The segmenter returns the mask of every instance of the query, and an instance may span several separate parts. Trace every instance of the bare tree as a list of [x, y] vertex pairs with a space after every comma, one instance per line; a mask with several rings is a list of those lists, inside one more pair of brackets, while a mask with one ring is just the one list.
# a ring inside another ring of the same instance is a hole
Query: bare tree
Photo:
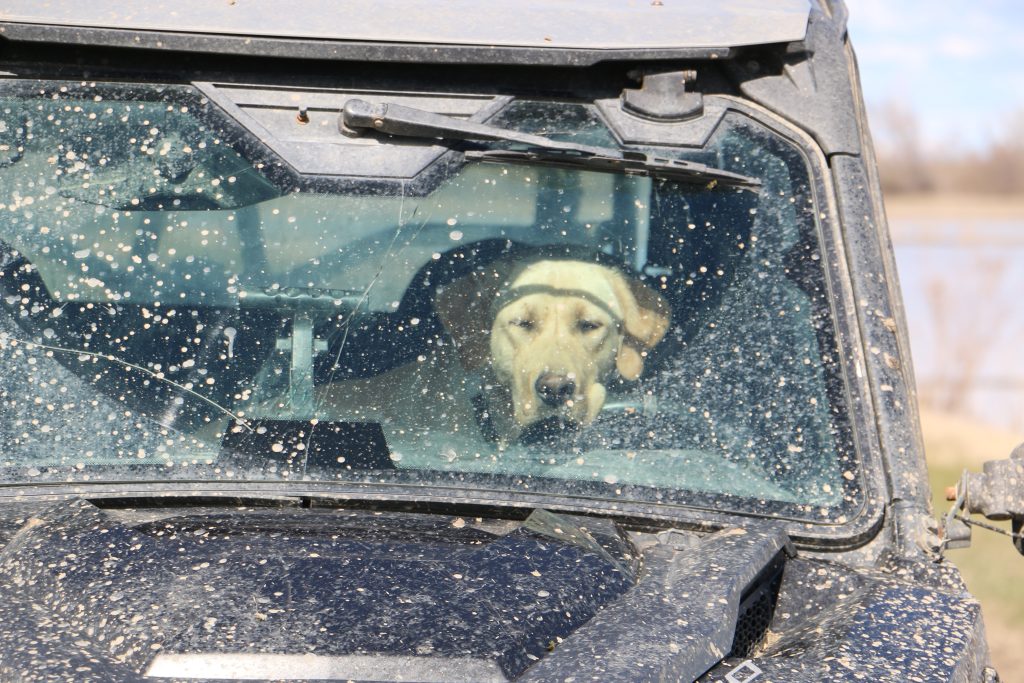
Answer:
[[890, 194], [907, 193], [950, 192], [981, 194], [1024, 194], [1024, 110], [1020, 110], [1009, 116], [1004, 129], [981, 149], [947, 152], [942, 155], [926, 152], [920, 136], [921, 127], [919, 117], [901, 102], [888, 102], [874, 117], [878, 143], [878, 158], [883, 189]]
[[971, 273], [946, 273], [929, 281], [926, 288], [926, 294], [940, 366], [943, 370], [936, 376], [921, 378], [920, 399], [923, 404], [951, 413], [967, 413], [971, 395], [981, 385], [983, 367], [992, 349], [1007, 330], [1003, 299], [998, 295], [1004, 282], [1008, 265], [1004, 257], [990, 258], [977, 257], [974, 262]]
[[902, 102], [890, 101], [878, 113], [876, 126], [877, 138], [880, 142], [878, 154], [883, 190], [890, 192], [926, 192], [934, 189], [931, 169], [925, 155], [920, 135], [921, 126], [917, 115]]

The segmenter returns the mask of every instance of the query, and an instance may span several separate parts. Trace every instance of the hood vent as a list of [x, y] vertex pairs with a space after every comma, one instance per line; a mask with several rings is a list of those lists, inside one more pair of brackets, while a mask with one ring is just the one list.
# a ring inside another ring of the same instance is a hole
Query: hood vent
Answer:
[[761, 573], [754, 581], [741, 598], [736, 629], [732, 645], [728, 657], [746, 658], [764, 643], [775, 610], [782, 581], [785, 561], [781, 552]]
[[[601, 671], [601, 679], [641, 682], [695, 680], [719, 663], [732, 644], [733, 649], [759, 642], [766, 629], [760, 626], [774, 601], [773, 578], [780, 574], [787, 555], [795, 553], [785, 534], [775, 527], [728, 528], [690, 543], [662, 542], [643, 551], [644, 569], [635, 588], [607, 606], [530, 669], [521, 680], [534, 683], [581, 678], [580, 672]], [[745, 625], [739, 622], [745, 604], [750, 615]], [[735, 642], [741, 629], [747, 644]]]

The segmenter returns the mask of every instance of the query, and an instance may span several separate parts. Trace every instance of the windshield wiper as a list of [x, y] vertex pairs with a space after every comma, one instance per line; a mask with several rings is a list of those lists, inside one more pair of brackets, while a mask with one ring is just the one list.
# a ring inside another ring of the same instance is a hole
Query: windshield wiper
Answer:
[[485, 140], [509, 142], [528, 146], [530, 150], [469, 150], [464, 152], [465, 158], [483, 162], [506, 163], [522, 163], [657, 177], [704, 185], [753, 189], [761, 186], [760, 180], [698, 163], [655, 156], [642, 152], [553, 140], [545, 137], [451, 117], [391, 103], [374, 104], [358, 99], [351, 99], [346, 102], [339, 119], [339, 130], [347, 136], [366, 129], [391, 135], [414, 138], [477, 141]]
[[[640, 152], [625, 150], [614, 156], [608, 154], [581, 156], [572, 156], [544, 151], [494, 150], [477, 151], [473, 150], [464, 152], [465, 158], [477, 161], [497, 163], [521, 163], [647, 176], [703, 185], [757, 189], [761, 184], [758, 179], [730, 172], [694, 162], [653, 156]], [[620, 152], [608, 148], [607, 152]]]

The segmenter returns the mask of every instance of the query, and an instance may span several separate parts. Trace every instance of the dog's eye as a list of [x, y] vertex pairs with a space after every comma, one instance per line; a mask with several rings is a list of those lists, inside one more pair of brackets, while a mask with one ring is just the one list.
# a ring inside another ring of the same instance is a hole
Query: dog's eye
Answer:
[[509, 324], [514, 327], [518, 327], [525, 330], [531, 330], [534, 328], [534, 324], [533, 320], [520, 318], [511, 320]]
[[583, 332], [590, 332], [598, 329], [602, 327], [602, 323], [598, 321], [593, 321], [584, 319], [577, 322], [577, 324], [579, 329]]

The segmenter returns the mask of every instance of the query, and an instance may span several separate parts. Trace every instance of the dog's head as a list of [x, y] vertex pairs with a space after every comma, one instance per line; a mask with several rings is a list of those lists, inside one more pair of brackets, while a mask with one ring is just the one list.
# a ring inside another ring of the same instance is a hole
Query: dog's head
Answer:
[[489, 368], [493, 379], [507, 391], [513, 429], [520, 429], [550, 417], [584, 425], [595, 418], [605, 401], [605, 384], [617, 375], [632, 381], [641, 375], [647, 351], [659, 343], [669, 327], [669, 307], [658, 293], [613, 268], [592, 262], [548, 259], [523, 263], [499, 262], [439, 290], [435, 298], [435, 309], [456, 345], [462, 364], [468, 369]]

